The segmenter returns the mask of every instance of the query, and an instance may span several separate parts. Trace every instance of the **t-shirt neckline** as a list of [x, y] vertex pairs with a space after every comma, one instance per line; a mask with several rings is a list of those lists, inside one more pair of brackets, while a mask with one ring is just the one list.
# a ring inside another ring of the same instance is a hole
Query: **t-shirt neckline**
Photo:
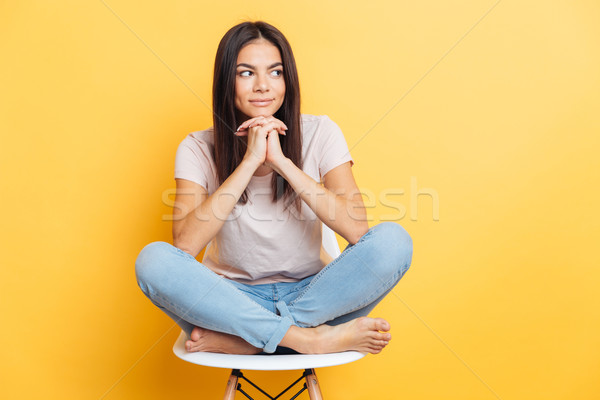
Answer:
[[264, 181], [265, 180], [271, 179], [272, 176], [274, 172], [273, 170], [265, 175], [259, 176], [253, 175], [251, 179], [252, 180]]

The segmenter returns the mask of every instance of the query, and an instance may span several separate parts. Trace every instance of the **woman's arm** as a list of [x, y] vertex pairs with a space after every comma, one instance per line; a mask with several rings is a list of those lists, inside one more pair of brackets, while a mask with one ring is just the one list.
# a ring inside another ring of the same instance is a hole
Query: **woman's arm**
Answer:
[[271, 166], [283, 177], [288, 181], [295, 191], [320, 219], [324, 223], [347, 240], [350, 244], [354, 244], [369, 230], [364, 204], [359, 190], [355, 182], [349, 161], [329, 171], [323, 178], [323, 187], [289, 160], [286, 158]]
[[[349, 162], [338, 166], [324, 175], [322, 186], [298, 167], [282, 153], [278, 132], [274, 130], [268, 130], [266, 149], [265, 164], [272, 168], [288, 181], [294, 190], [301, 198], [315, 213], [321, 221], [344, 238], [351, 244], [355, 244], [369, 229], [362, 197], [354, 179]], [[274, 120], [274, 118], [257, 117], [246, 121], [240, 126], [240, 130], [251, 129], [255, 126], [266, 126]]]
[[196, 257], [221, 228], [246, 188], [257, 167], [249, 160], [244, 160], [213, 194], [209, 196], [207, 190], [199, 184], [183, 179], [176, 179], [177, 186], [173, 212], [173, 245], [178, 248]]

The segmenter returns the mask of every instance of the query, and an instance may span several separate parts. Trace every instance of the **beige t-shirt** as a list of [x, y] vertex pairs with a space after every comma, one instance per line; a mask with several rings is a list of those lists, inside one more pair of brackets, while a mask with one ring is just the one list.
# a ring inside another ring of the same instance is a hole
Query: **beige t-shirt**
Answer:
[[[293, 205], [285, 208], [282, 199], [276, 203], [272, 202], [271, 173], [264, 176], [252, 176], [248, 186], [248, 201], [245, 205], [237, 204], [214, 239], [207, 246], [203, 262], [211, 270], [230, 279], [245, 283], [254, 284], [297, 281], [319, 272], [326, 265], [321, 256], [321, 222], [311, 209], [302, 201], [300, 214]], [[323, 176], [332, 169], [346, 162], [354, 163], [343, 135], [339, 127], [327, 116], [303, 115], [301, 120], [303, 139], [303, 171], [320, 183]], [[189, 134], [178, 147], [175, 164], [175, 178], [190, 180], [204, 187], [211, 196], [218, 187], [218, 183], [214, 158], [214, 131], [210, 128]]]

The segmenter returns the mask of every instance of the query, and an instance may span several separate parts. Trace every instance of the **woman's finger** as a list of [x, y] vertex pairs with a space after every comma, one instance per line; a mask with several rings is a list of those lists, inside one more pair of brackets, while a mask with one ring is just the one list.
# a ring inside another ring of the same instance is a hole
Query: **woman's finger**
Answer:
[[237, 132], [243, 131], [256, 126], [263, 126], [269, 123], [276, 123], [280, 125], [283, 130], [287, 130], [289, 128], [283, 122], [274, 117], [266, 117], [260, 116], [248, 120], [244, 122], [238, 127]]
[[281, 121], [274, 121], [264, 125], [260, 125], [262, 130], [263, 129], [266, 134], [270, 133], [271, 131], [275, 131], [281, 134], [285, 135], [285, 129], [280, 122]]
[[253, 123], [258, 121], [264, 118], [265, 117], [260, 116], [259, 117], [255, 117], [247, 120], [242, 123], [238, 128], [237, 131], [240, 131], [248, 129]]
[[284, 132], [288, 129], [287, 128], [282, 122], [278, 120], [273, 120], [275, 121], [272, 121], [263, 125], [262, 126], [267, 128], [271, 130], [275, 129], [276, 130], [279, 132]]

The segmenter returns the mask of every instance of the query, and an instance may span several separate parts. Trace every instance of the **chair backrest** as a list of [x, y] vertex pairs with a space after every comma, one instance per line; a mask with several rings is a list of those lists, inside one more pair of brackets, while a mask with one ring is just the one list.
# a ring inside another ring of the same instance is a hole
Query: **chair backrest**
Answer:
[[334, 231], [323, 223], [322, 224], [322, 245], [325, 251], [334, 259], [341, 254], [339, 246]]

